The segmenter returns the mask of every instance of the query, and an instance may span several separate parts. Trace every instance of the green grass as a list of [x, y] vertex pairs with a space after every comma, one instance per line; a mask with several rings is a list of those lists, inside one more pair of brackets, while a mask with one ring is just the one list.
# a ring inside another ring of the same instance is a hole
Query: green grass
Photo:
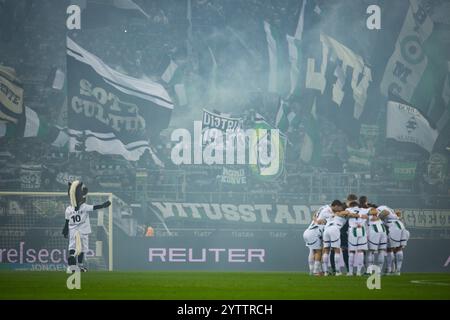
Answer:
[[[81, 290], [68, 290], [66, 286], [67, 274], [60, 272], [0, 271], [0, 299], [176, 299], [188, 300], [194, 299], [347, 299], [450, 299], [450, 273], [431, 274], [427, 273], [412, 273], [399, 276], [381, 277], [381, 290], [368, 290], [366, 286], [366, 277], [313, 277], [304, 273], [284, 272], [168, 272], [153, 271], [143, 272], [90, 272], [81, 274]], [[416, 280], [423, 281], [423, 283], [411, 283]]]

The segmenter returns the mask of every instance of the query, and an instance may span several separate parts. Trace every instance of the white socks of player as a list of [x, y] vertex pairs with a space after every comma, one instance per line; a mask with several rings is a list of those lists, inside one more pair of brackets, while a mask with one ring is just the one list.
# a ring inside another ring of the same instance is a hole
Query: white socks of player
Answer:
[[353, 273], [354, 266], [356, 266], [357, 270], [357, 275], [360, 276], [364, 265], [364, 253], [362, 252], [349, 252], [349, 271], [348, 275], [350, 276], [354, 274]]
[[357, 252], [355, 255], [355, 259], [354, 264], [356, 265], [357, 269], [357, 275], [360, 276], [362, 271], [362, 269], [364, 265], [364, 253], [362, 252]]
[[321, 270], [321, 263], [319, 259], [318, 261], [314, 261], [313, 275], [314, 274], [319, 274]]
[[399, 275], [400, 275], [402, 265], [403, 257], [403, 251], [399, 251], [395, 253], [396, 265], [396, 274]]
[[355, 258], [355, 253], [353, 252], [349, 252], [348, 256], [348, 260], [349, 270], [348, 275], [353, 275], [354, 262]]
[[322, 267], [324, 274], [327, 274], [328, 270], [328, 263], [329, 255], [328, 253], [324, 253], [322, 256]]
[[337, 253], [335, 253], [334, 262], [335, 260], [335, 265], [336, 275], [340, 275], [341, 274], [340, 270], [341, 272], [341, 254]]
[[379, 266], [381, 271], [383, 270], [384, 263], [386, 252], [383, 250], [378, 252], [378, 258], [377, 256], [378, 266]]
[[314, 273], [314, 263], [315, 265], [314, 256], [314, 252], [311, 248], [308, 256], [308, 260], [310, 275]]
[[394, 258], [394, 253], [392, 252], [387, 252], [386, 259], [386, 264], [387, 268], [386, 269], [386, 273], [391, 273], [392, 271], [392, 266]]
[[375, 254], [373, 250], [367, 252], [367, 267], [373, 264], [374, 262], [374, 258]]

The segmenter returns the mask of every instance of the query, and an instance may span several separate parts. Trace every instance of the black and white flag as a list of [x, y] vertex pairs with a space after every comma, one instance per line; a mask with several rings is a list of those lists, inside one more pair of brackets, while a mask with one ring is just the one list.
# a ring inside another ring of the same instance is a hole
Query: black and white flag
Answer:
[[159, 161], [149, 145], [149, 138], [157, 134], [168, 125], [173, 107], [173, 103], [163, 86], [153, 81], [134, 78], [118, 72], [105, 64], [101, 59], [84, 49], [69, 38], [67, 38], [67, 78], [68, 100], [68, 127], [71, 131], [70, 138], [70, 151], [82, 150], [89, 152], [95, 151], [102, 154], [119, 155], [130, 161], [136, 161], [147, 149], [157, 164]]
[[230, 115], [222, 113], [217, 113], [213, 112], [203, 109], [202, 126], [202, 142], [203, 146], [209, 145], [213, 142], [217, 150], [224, 150], [225, 146], [221, 144], [222, 139], [217, 139], [217, 134], [223, 135], [227, 133], [236, 132], [241, 128], [242, 119], [240, 118], [231, 117]]

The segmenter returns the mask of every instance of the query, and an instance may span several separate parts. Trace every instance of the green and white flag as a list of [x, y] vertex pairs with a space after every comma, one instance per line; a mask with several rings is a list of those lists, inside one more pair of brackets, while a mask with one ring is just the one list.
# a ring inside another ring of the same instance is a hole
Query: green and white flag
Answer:
[[281, 99], [280, 100], [278, 110], [276, 116], [275, 122], [275, 126], [283, 132], [286, 133], [289, 127], [288, 113], [285, 101]]
[[299, 67], [300, 59], [299, 40], [292, 36], [286, 35], [286, 39], [288, 44], [289, 59], [290, 65], [290, 88], [289, 95], [293, 95], [297, 89], [298, 83], [298, 79], [300, 71], [300, 65]]
[[294, 36], [295, 39], [301, 40], [303, 35], [304, 25], [304, 20], [305, 8], [308, 0], [304, 0], [303, 2], [302, 0], [302, 6], [300, 11], [299, 18], [297, 24], [296, 30]]
[[[300, 72], [305, 75], [304, 89], [312, 89], [322, 96], [321, 105], [330, 108], [346, 106], [344, 108], [335, 109], [346, 113], [345, 117], [352, 116], [348, 113], [352, 112], [354, 118], [359, 120], [364, 111], [368, 96], [368, 90], [372, 80], [372, 73], [371, 68], [362, 57], [354, 52], [349, 48], [335, 39], [321, 32], [320, 37], [320, 41], [322, 49], [321, 54], [310, 57], [305, 57], [306, 65], [306, 70]], [[344, 104], [351, 98], [353, 106]], [[327, 87], [332, 87], [331, 92], [324, 92]], [[350, 82], [350, 86], [346, 86], [346, 82]], [[333, 77], [330, 76], [332, 72]]]
[[273, 131], [275, 128], [267, 122], [265, 118], [260, 114], [256, 113], [253, 127], [256, 131], [256, 140], [249, 145], [250, 152], [255, 152], [255, 154], [259, 154], [261, 152], [269, 152], [271, 160], [269, 164], [264, 164], [258, 161], [258, 164], [250, 164], [250, 172], [252, 172], [255, 177], [265, 180], [270, 180], [278, 178], [284, 171], [284, 164], [286, 145], [286, 138], [282, 133], [278, 132], [273, 136]]
[[286, 41], [287, 39], [289, 57], [290, 69], [290, 88], [289, 95], [291, 96], [298, 93], [298, 80], [300, 72], [301, 53], [300, 48], [300, 43], [303, 37], [304, 23], [304, 19], [305, 7], [308, 0], [304, 0], [301, 8], [297, 25], [294, 36], [286, 35]]
[[304, 122], [304, 133], [303, 140], [301, 144], [300, 158], [303, 162], [313, 164], [318, 164], [320, 160], [321, 154], [321, 150], [319, 128], [317, 119], [316, 108], [316, 97], [314, 101], [310, 116]]
[[[268, 49], [268, 64], [269, 68], [268, 73], [268, 92], [276, 93], [282, 96], [287, 96], [290, 91], [290, 86], [285, 84], [290, 82], [289, 78], [290, 62], [291, 61], [288, 45], [289, 45], [285, 35], [283, 35], [281, 30], [265, 21], [264, 22], [264, 28]], [[295, 55], [291, 58], [295, 61]]]
[[438, 2], [431, 2], [427, 4], [419, 0], [410, 0], [410, 5], [406, 14], [402, 27], [395, 45], [395, 49], [387, 64], [380, 86], [381, 93], [388, 98], [397, 97], [416, 108], [430, 120], [433, 125], [439, 124], [438, 129], [442, 129], [449, 120], [448, 105], [448, 94], [450, 88], [446, 82], [448, 75], [448, 63], [450, 59], [450, 54], [442, 40], [447, 38], [450, 28], [448, 24], [434, 23], [429, 14]]
[[390, 58], [386, 67], [380, 86], [381, 93], [388, 98], [390, 94], [394, 94], [405, 101], [411, 102], [414, 92], [422, 77], [428, 65], [428, 59], [423, 50], [423, 44], [430, 36], [433, 30], [433, 22], [419, 6], [419, 1], [415, 0], [410, 0], [410, 5], [396, 43], [394, 52]]
[[280, 99], [280, 101], [275, 121], [275, 125], [279, 130], [285, 134], [291, 132], [293, 127], [300, 122], [300, 120], [297, 114], [292, 110], [290, 108], [287, 104], [283, 99]]
[[264, 21], [264, 30], [266, 34], [266, 38], [268, 47], [269, 67], [268, 92], [278, 92], [278, 61], [277, 44], [273, 34], [271, 25], [268, 22]]
[[291, 95], [295, 94], [298, 89], [298, 81], [300, 70], [301, 55], [300, 54], [300, 44], [303, 34], [305, 6], [307, 1], [305, 0], [302, 4], [295, 32], [293, 36], [288, 34], [284, 35], [274, 26], [264, 20], [264, 28], [268, 49], [268, 63], [269, 67], [268, 86], [268, 91], [277, 93], [283, 96]]
[[425, 117], [416, 109], [410, 106], [402, 104], [397, 102], [389, 101], [387, 105], [387, 120], [386, 137], [394, 139], [400, 142], [408, 142], [417, 144], [431, 153], [435, 142], [438, 136], [438, 131], [432, 128]]
[[[359, 119], [364, 110], [368, 95], [368, 90], [369, 86], [372, 81], [372, 75], [371, 68], [366, 63], [363, 58], [355, 53], [349, 48], [344, 45], [333, 38], [324, 34], [321, 34], [320, 39], [323, 46], [324, 56], [329, 55], [330, 60], [341, 60], [343, 64], [339, 64], [334, 71], [334, 75], [337, 79], [333, 86], [332, 95], [332, 100], [339, 106], [341, 106], [344, 100], [345, 95], [350, 94], [353, 96], [354, 103], [353, 116], [355, 119]], [[347, 78], [351, 78], [351, 88], [352, 92], [346, 92], [344, 86], [346, 82]], [[325, 70], [328, 63], [326, 63], [324, 68], [322, 68], [322, 76], [324, 76], [326, 72]]]

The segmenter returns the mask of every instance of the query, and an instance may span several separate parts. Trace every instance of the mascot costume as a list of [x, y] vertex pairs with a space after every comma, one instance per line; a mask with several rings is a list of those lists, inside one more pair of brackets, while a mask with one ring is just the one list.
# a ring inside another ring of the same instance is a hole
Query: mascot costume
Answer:
[[80, 181], [76, 180], [68, 184], [68, 194], [70, 201], [70, 205], [66, 208], [65, 215], [65, 225], [62, 233], [65, 238], [69, 238], [69, 249], [68, 266], [67, 273], [74, 273], [78, 267], [81, 272], [86, 272], [87, 269], [83, 262], [85, 254], [88, 250], [88, 240], [91, 229], [89, 218], [89, 213], [95, 210], [109, 207], [111, 202], [107, 201], [99, 205], [89, 205], [85, 203], [88, 190], [86, 186]]

